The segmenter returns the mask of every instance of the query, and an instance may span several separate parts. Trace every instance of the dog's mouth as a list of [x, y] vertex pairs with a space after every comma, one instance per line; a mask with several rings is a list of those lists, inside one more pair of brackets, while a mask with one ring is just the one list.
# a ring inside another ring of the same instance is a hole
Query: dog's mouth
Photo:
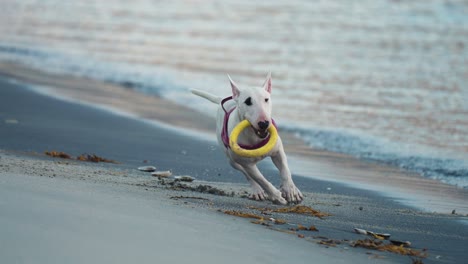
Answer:
[[256, 128], [252, 126], [252, 127], [255, 132], [255, 133], [258, 137], [262, 139], [266, 138], [269, 134], [268, 130], [266, 129], [256, 129]]

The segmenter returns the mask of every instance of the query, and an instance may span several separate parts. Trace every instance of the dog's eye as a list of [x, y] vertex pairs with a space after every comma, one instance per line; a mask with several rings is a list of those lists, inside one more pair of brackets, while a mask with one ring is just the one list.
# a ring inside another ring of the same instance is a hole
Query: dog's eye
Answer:
[[269, 98], [267, 98], [266, 97], [265, 102], [268, 102], [269, 100]]
[[252, 104], [251, 97], [248, 97], [245, 101], [244, 103], [249, 106], [253, 105]]

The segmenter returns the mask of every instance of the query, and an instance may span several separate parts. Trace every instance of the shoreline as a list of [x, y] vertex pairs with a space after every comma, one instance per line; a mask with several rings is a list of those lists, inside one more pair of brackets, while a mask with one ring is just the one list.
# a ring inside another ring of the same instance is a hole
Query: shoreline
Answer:
[[[468, 214], [468, 205], [464, 202], [468, 197], [468, 190], [450, 185], [390, 166], [360, 160], [348, 155], [313, 149], [292, 134], [280, 132], [294, 173], [305, 177], [343, 183], [352, 187], [376, 191], [383, 195], [429, 212], [449, 213], [455, 210], [463, 214]], [[46, 73], [31, 69], [18, 64], [0, 62], [0, 75], [15, 79], [33, 86], [40, 85], [35, 90], [52, 97], [71, 102], [77, 102], [141, 120], [172, 129], [177, 132], [183, 131], [187, 135], [215, 142], [214, 130], [216, 124], [212, 118], [188, 108], [154, 96], [150, 96], [116, 85], [90, 79]], [[323, 173], [323, 166], [327, 168], [325, 172], [335, 171], [333, 173]]]
[[[0, 143], [0, 155], [2, 190], [0, 207], [7, 212], [7, 225], [0, 224], [0, 232], [8, 234], [26, 250], [22, 253], [33, 257], [37, 252], [33, 245], [40, 244], [51, 255], [50, 247], [60, 250], [63, 245], [53, 246], [69, 233], [62, 230], [80, 230], [81, 226], [72, 219], [81, 219], [97, 230], [122, 219], [133, 219], [138, 223], [160, 221], [159, 208], [169, 208], [173, 216], [159, 224], [172, 223], [166, 230], [188, 229], [197, 232], [177, 233], [195, 242], [187, 244], [188, 250], [197, 249], [201, 237], [217, 235], [215, 241], [233, 240], [253, 250], [244, 250], [237, 252], [260, 258], [257, 248], [279, 253], [296, 251], [301, 255], [300, 259], [320, 258], [326, 263], [369, 263], [382, 262], [411, 263], [410, 257], [383, 252], [351, 247], [350, 243], [367, 237], [353, 232], [354, 227], [391, 234], [392, 239], [412, 242], [412, 249], [422, 251], [426, 249], [429, 254], [423, 263], [456, 263], [468, 256], [463, 246], [468, 242], [468, 230], [459, 222], [467, 219], [459, 215], [427, 213], [415, 210], [382, 196], [377, 192], [351, 188], [339, 183], [296, 177], [295, 181], [306, 197], [302, 204], [331, 215], [321, 219], [299, 214], [266, 212], [265, 218], [285, 219], [287, 225], [279, 225], [268, 223], [255, 225], [249, 220], [221, 213], [230, 210], [264, 215], [260, 208], [280, 209], [291, 208], [246, 199], [245, 192], [249, 190], [245, 180], [231, 169], [217, 148], [208, 141], [190, 138], [178, 133], [143, 122], [79, 104], [66, 102], [39, 94], [21, 85], [8, 83], [0, 78], [0, 118], [18, 121], [0, 124], [0, 137], [9, 139]], [[51, 158], [40, 153], [46, 150], [64, 151], [74, 156], [94, 152], [103, 157], [121, 162], [120, 164], [99, 164]], [[189, 175], [196, 178], [195, 182], [179, 184], [172, 180], [161, 182], [136, 168], [144, 165], [156, 165], [160, 170], [172, 169], [175, 175]], [[164, 250], [169, 242], [177, 244], [177, 236], [160, 236], [158, 226], [138, 225], [142, 233], [154, 230], [150, 238], [145, 237], [144, 248]], [[131, 227], [135, 222], [131, 221], [108, 232], [122, 232], [128, 236], [109, 236], [103, 243], [117, 244], [117, 248], [137, 239]], [[78, 244], [103, 239], [101, 231], [84, 236], [78, 231]], [[275, 170], [262, 164], [261, 170], [272, 177], [273, 184], [278, 185]], [[300, 225], [315, 226], [319, 232], [289, 230]], [[45, 196], [47, 203], [38, 202], [40, 210], [30, 203], [15, 203], [15, 201], [32, 201]], [[30, 233], [23, 231], [23, 225], [47, 227]], [[44, 239], [43, 230], [52, 230], [57, 236]], [[80, 208], [70, 217], [68, 202]], [[138, 247], [129, 247], [128, 255], [140, 254]], [[135, 206], [155, 209], [155, 214], [149, 214], [147, 210], [136, 210]], [[109, 250], [95, 252], [98, 258], [105, 258]], [[87, 201], [85, 206], [69, 197], [71, 193], [80, 201]], [[271, 238], [272, 231], [283, 233], [281, 237]], [[187, 210], [188, 217], [180, 217], [179, 210]], [[51, 209], [58, 218], [47, 219]], [[136, 192], [140, 198], [137, 203], [131, 203]], [[249, 230], [249, 239], [242, 235], [241, 230]], [[198, 224], [206, 221], [214, 225], [202, 227]], [[100, 194], [109, 192], [115, 194], [105, 198]], [[330, 243], [326, 246], [315, 247], [316, 243]], [[213, 254], [206, 248], [199, 251], [208, 254]], [[64, 251], [74, 257], [77, 251]], [[83, 255], [88, 258], [96, 256], [88, 252]], [[326, 167], [320, 167], [326, 172], [335, 173]], [[243, 239], [255, 242], [244, 245]], [[97, 216], [86, 212], [103, 212]], [[128, 251], [119, 250], [117, 257]], [[198, 218], [206, 212], [208, 218]], [[98, 219], [113, 219], [109, 223]], [[284, 262], [280, 257], [271, 260]], [[293, 261], [300, 256], [292, 254]], [[226, 195], [221, 195], [218, 190], [223, 190]], [[38, 212], [32, 216], [27, 212]], [[222, 249], [232, 252], [230, 247]]]

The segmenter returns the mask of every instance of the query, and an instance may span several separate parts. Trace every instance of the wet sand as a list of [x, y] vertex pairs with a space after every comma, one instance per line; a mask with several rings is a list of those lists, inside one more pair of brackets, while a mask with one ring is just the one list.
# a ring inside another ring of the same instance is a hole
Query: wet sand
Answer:
[[[449, 213], [455, 210], [463, 214], [468, 214], [468, 190], [460, 188], [404, 171], [394, 167], [361, 161], [351, 156], [325, 151], [310, 148], [293, 134], [284, 131], [280, 131], [293, 171], [297, 174], [312, 178], [343, 183], [367, 190], [372, 190], [429, 212]], [[42, 93], [70, 101], [83, 103], [106, 108], [112, 111], [139, 118], [181, 131], [185, 131], [187, 135], [194, 136], [207, 140], [214, 141], [215, 123], [213, 117], [207, 116], [158, 97], [145, 95], [124, 87], [104, 82], [65, 75], [45, 73], [17, 64], [0, 62], [0, 74], [37, 85], [36, 90]], [[209, 145], [216, 149], [215, 143], [210, 142]], [[206, 163], [209, 159], [199, 161]]]
[[[226, 209], [262, 214], [256, 208], [282, 208], [267, 202], [255, 202], [244, 197], [248, 187], [242, 177], [230, 168], [213, 140], [190, 137], [183, 132], [80, 104], [72, 103], [39, 94], [19, 84], [6, 81], [2, 78], [0, 82], [0, 136], [2, 187], [1, 211], [6, 212], [0, 230], [2, 237], [10, 237], [14, 243], [4, 243], [2, 255], [7, 260], [36, 259], [40, 262], [62, 262], [70, 257], [79, 262], [78, 256], [82, 256], [84, 261], [117, 260], [124, 262], [128, 256], [140, 256], [144, 262], [157, 259], [158, 252], [168, 261], [171, 254], [166, 249], [179, 241], [180, 229], [187, 228], [182, 234], [189, 237], [183, 246], [189, 250], [191, 260], [208, 263], [237, 254], [246, 256], [245, 262], [285, 262], [282, 252], [288, 252], [288, 260], [302, 262], [312, 259], [320, 259], [322, 263], [345, 263], [382, 262], [411, 263], [410, 257], [351, 247], [352, 242], [366, 237], [352, 232], [356, 227], [379, 232], [390, 233], [394, 239], [411, 241], [414, 249], [421, 250], [427, 249], [428, 256], [423, 263], [461, 263], [467, 256], [465, 248], [468, 236], [464, 216], [458, 215], [421, 212], [382, 196], [380, 192], [357, 189], [340, 183], [295, 176], [296, 183], [306, 196], [304, 204], [332, 215], [323, 219], [303, 215], [274, 213], [264, 217], [284, 218], [288, 225], [253, 225], [249, 220], [223, 214]], [[155, 165], [161, 170], [170, 169], [177, 175], [190, 175], [196, 177], [196, 181], [185, 186], [164, 184], [145, 173], [139, 172], [134, 169], [144, 164]], [[94, 153], [120, 162], [120, 164], [97, 164], [47, 158], [43, 153], [47, 150], [64, 151], [74, 156], [84, 153]], [[275, 232], [271, 227], [285, 231], [299, 224], [306, 226], [315, 225], [319, 231], [315, 233], [302, 231], [289, 233]], [[328, 159], [331, 164], [347, 158], [325, 152], [316, 162], [318, 166]], [[269, 165], [264, 163], [261, 169], [277, 185], [276, 171]], [[85, 246], [82, 253], [72, 250], [97, 240], [104, 242], [100, 246], [111, 243], [108, 248]], [[201, 192], [200, 185], [223, 190], [229, 196]], [[317, 247], [315, 243], [331, 238], [341, 243], [329, 247]], [[327, 165], [315, 168], [325, 176], [337, 173]], [[109, 225], [118, 216], [127, 219], [100, 232], [93, 232]], [[144, 260], [138, 245], [153, 252]], [[69, 248], [64, 242], [75, 234], [80, 234]], [[73, 203], [78, 200], [77, 211], [69, 212], [69, 203]], [[29, 203], [42, 197], [47, 197], [48, 203]], [[253, 230], [252, 236], [243, 236], [244, 225], [247, 230]], [[136, 223], [149, 228], [138, 227], [134, 233], [130, 229]], [[223, 247], [219, 240], [228, 240], [233, 243]], [[208, 249], [197, 247], [208, 240]], [[207, 216], [212, 224], [201, 226]], [[56, 250], [59, 254], [55, 261], [51, 256]], [[109, 256], [112, 246], [119, 250], [112, 251], [115, 256]], [[186, 222], [188, 216], [199, 220]], [[89, 226], [90, 233], [80, 233]], [[212, 250], [211, 244], [217, 244], [216, 251]], [[23, 245], [22, 252], [14, 245]], [[264, 260], [264, 253], [273, 258]], [[157, 215], [158, 210], [168, 218]], [[363, 172], [369, 168], [361, 164]], [[124, 250], [132, 242], [137, 244]], [[231, 252], [236, 246], [240, 251]], [[198, 197], [203, 199], [186, 198], [182, 197]], [[73, 219], [84, 219], [77, 223]], [[177, 258], [176, 263], [185, 261]], [[151, 219], [159, 222], [153, 225]], [[91, 212], [103, 212], [96, 215]], [[163, 225], [169, 221], [169, 227]]]

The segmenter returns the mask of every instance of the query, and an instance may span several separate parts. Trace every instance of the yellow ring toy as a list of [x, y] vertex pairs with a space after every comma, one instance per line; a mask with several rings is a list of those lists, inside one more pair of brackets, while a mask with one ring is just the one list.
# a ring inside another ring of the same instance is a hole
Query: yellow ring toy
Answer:
[[263, 156], [272, 150], [278, 140], [278, 136], [277, 131], [274, 125], [271, 125], [268, 129], [269, 134], [270, 132], [270, 137], [268, 142], [263, 146], [259, 148], [250, 150], [244, 149], [239, 146], [237, 142], [239, 134], [245, 129], [251, 125], [248, 120], [243, 120], [233, 129], [230, 135], [229, 145], [232, 151], [237, 154], [244, 157], [258, 157]]

